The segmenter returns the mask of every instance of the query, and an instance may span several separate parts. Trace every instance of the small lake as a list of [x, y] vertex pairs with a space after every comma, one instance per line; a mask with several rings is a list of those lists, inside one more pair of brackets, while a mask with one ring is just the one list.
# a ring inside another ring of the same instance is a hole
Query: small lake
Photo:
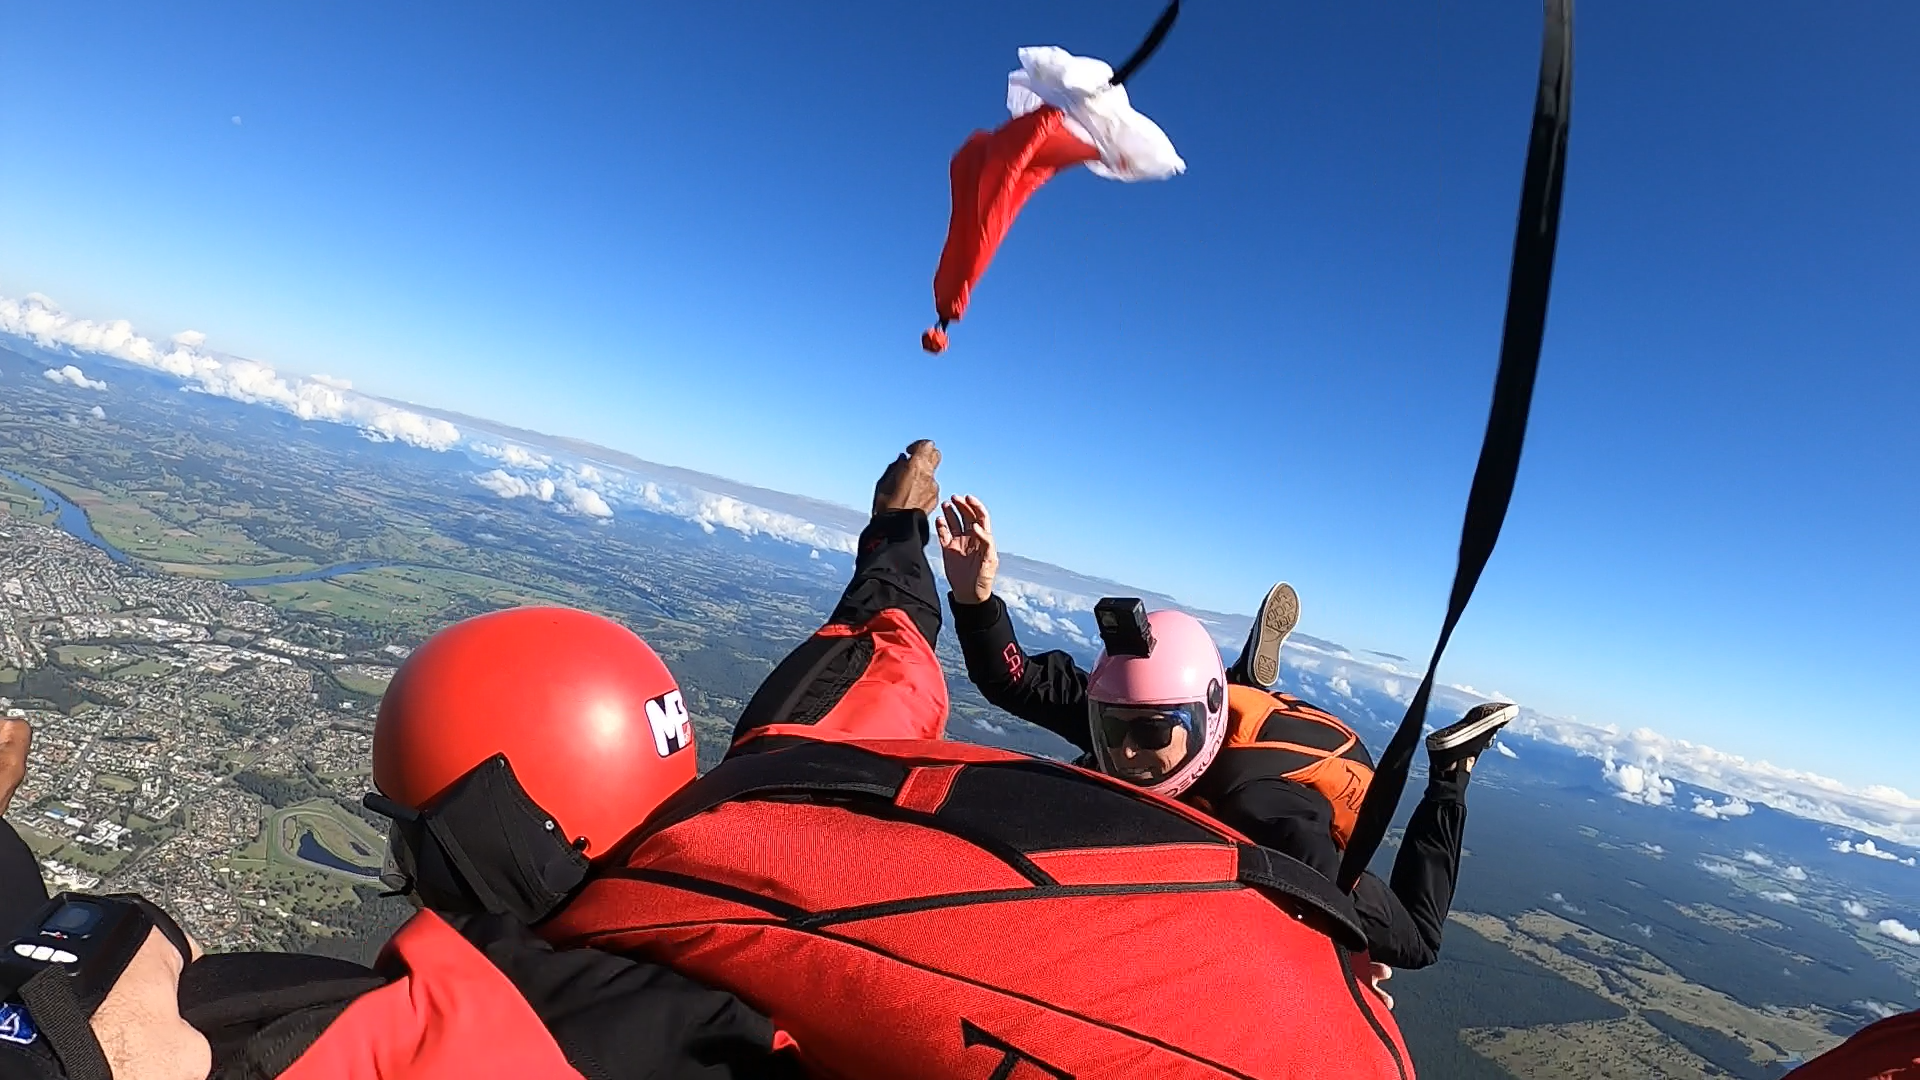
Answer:
[[[8, 470], [0, 470], [0, 474], [26, 487], [43, 501], [46, 510], [57, 513], [57, 523], [61, 529], [102, 551], [116, 562], [129, 563], [134, 561], [130, 556], [107, 542], [94, 531], [84, 510], [53, 489], [35, 480]], [[339, 564], [292, 573], [246, 578], [224, 579], [224, 583], [236, 587], [250, 587], [325, 580], [353, 573], [398, 565], [379, 561], [359, 561]]]
[[375, 879], [379, 876], [380, 870], [345, 861], [319, 843], [312, 831], [302, 831], [296, 854], [302, 861]]

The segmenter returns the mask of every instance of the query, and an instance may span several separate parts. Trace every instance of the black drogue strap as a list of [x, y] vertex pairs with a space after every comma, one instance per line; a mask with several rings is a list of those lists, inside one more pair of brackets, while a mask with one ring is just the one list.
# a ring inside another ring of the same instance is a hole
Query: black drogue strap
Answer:
[[1558, 228], [1571, 105], [1573, 47], [1572, 0], [1546, 0], [1542, 59], [1513, 258], [1499, 365], [1488, 423], [1465, 514], [1457, 566], [1446, 616], [1423, 681], [1382, 757], [1362, 807], [1339, 871], [1339, 887], [1350, 892], [1381, 843], [1396, 810], [1423, 727], [1440, 659], [1494, 549], [1508, 509], [1519, 467], [1543, 338]]
[[1181, 0], [1171, 0], [1141, 44], [1116, 71], [1110, 81], [1110, 85], [1118, 86], [1123, 84], [1157, 51], [1178, 17]]

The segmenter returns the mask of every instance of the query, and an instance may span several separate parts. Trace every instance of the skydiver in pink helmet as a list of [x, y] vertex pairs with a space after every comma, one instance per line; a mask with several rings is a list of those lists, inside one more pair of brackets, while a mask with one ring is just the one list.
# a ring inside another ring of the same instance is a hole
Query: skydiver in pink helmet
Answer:
[[[1084, 752], [1079, 763], [1204, 810], [1256, 842], [1335, 877], [1353, 814], [1372, 774], [1372, 760], [1352, 729], [1330, 713], [1289, 694], [1274, 692], [1280, 650], [1298, 619], [1298, 594], [1287, 584], [1276, 585], [1263, 601], [1240, 657], [1228, 668], [1205, 625], [1182, 611], [1147, 612], [1138, 599], [1108, 598], [1094, 612], [1104, 647], [1090, 674], [1065, 650], [1029, 655], [1020, 646], [1004, 600], [992, 591], [999, 561], [986, 506], [972, 495], [948, 499], [935, 523], [949, 585], [953, 622], [971, 681], [988, 702], [1061, 737]], [[1464, 836], [1466, 787], [1473, 764], [1517, 712], [1517, 705], [1495, 702], [1473, 707], [1461, 721], [1429, 737], [1429, 784], [1405, 830], [1390, 885], [1364, 873], [1351, 894], [1376, 963], [1416, 969], [1434, 963], [1453, 894]]]

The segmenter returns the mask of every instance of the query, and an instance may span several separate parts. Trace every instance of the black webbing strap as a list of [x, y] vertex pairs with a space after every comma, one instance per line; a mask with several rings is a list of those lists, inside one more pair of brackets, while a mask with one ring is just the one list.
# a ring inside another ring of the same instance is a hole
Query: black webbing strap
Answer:
[[112, 1071], [89, 1021], [89, 1011], [81, 1004], [63, 967], [49, 964], [21, 986], [17, 994], [39, 1030], [59, 1060], [63, 1074], [70, 1080], [112, 1080]]
[[1173, 0], [1157, 20], [1142, 43], [1116, 71], [1110, 81], [1110, 85], [1119, 86], [1135, 73], [1158, 49], [1178, 17], [1181, 0]]
[[1572, 79], [1572, 0], [1545, 0], [1546, 21], [1539, 81], [1513, 258], [1499, 364], [1488, 423], [1465, 514], [1456, 571], [1446, 616], [1423, 681], [1378, 765], [1342, 861], [1338, 884], [1349, 892], [1380, 845], [1395, 812], [1422, 732], [1439, 662], [1495, 546], [1508, 509], [1520, 462], [1544, 331], [1557, 234], [1570, 115]]

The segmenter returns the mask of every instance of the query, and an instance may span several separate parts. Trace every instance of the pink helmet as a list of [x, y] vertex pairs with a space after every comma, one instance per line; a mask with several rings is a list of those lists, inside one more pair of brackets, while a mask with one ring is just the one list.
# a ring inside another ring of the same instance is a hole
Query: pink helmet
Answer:
[[[1106, 644], [1088, 680], [1089, 719], [1095, 756], [1102, 771], [1128, 779], [1157, 794], [1173, 798], [1186, 790], [1210, 766], [1227, 734], [1225, 670], [1218, 647], [1200, 621], [1180, 611], [1159, 611], [1145, 617], [1148, 643], [1142, 656], [1139, 635], [1110, 629], [1103, 613], [1097, 610]], [[1148, 778], [1134, 778], [1115, 761], [1115, 754], [1129, 738], [1150, 751], [1168, 746], [1175, 727], [1186, 731], [1186, 754], [1178, 762]], [[1139, 601], [1124, 602], [1138, 612]]]

